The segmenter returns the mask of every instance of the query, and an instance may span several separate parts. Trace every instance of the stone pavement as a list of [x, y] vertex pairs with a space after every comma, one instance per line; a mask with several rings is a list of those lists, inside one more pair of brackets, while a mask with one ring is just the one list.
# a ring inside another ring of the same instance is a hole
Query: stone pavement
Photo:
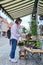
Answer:
[[[9, 40], [7, 38], [1, 37], [0, 38], [0, 65], [38, 65], [32, 58], [28, 60], [22, 60], [18, 59], [18, 63], [13, 63], [10, 61], [9, 60], [9, 53], [10, 49]], [[16, 54], [16, 58], [19, 58], [19, 51], [17, 46]]]

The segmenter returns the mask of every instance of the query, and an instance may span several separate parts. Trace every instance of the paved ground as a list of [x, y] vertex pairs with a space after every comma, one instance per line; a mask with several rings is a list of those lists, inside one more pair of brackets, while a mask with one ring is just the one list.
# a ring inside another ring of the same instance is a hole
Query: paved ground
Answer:
[[[11, 63], [9, 60], [9, 53], [10, 49], [9, 40], [7, 38], [1, 37], [0, 38], [0, 65], [39, 65], [37, 64], [36, 63], [31, 57], [29, 60], [22, 60], [18, 59], [18, 63]], [[19, 57], [18, 48], [17, 46], [16, 54], [16, 58], [18, 58]]]

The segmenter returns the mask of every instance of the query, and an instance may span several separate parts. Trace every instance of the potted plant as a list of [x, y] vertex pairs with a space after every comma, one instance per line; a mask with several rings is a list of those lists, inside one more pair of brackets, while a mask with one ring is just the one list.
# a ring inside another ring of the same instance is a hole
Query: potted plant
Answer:
[[18, 45], [21, 51], [22, 50], [24, 49], [24, 42], [22, 41], [23, 42], [19, 41]]
[[36, 40], [36, 41], [31, 42], [32, 48], [37, 49], [41, 48], [41, 44], [40, 40]]

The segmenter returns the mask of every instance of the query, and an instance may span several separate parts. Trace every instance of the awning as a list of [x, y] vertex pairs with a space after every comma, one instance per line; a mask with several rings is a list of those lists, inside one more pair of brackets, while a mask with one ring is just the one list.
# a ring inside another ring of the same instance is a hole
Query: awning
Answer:
[[[0, 4], [9, 15], [14, 19], [18, 17], [23, 17], [27, 15], [32, 14], [33, 9], [35, 0], [0, 0]], [[43, 15], [43, 0], [39, 0], [38, 5], [38, 9], [37, 7], [38, 13], [38, 15]]]
[[39, 0], [38, 6], [37, 10], [38, 8], [38, 15], [43, 15], [43, 0]]

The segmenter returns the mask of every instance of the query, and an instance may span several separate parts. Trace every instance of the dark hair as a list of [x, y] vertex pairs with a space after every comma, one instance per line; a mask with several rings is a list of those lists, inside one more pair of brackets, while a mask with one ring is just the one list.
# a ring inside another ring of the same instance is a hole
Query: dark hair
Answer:
[[21, 22], [23, 20], [19, 18], [17, 18], [15, 22], [17, 25], [19, 21]]
[[0, 18], [4, 18], [2, 17], [0, 16]]

